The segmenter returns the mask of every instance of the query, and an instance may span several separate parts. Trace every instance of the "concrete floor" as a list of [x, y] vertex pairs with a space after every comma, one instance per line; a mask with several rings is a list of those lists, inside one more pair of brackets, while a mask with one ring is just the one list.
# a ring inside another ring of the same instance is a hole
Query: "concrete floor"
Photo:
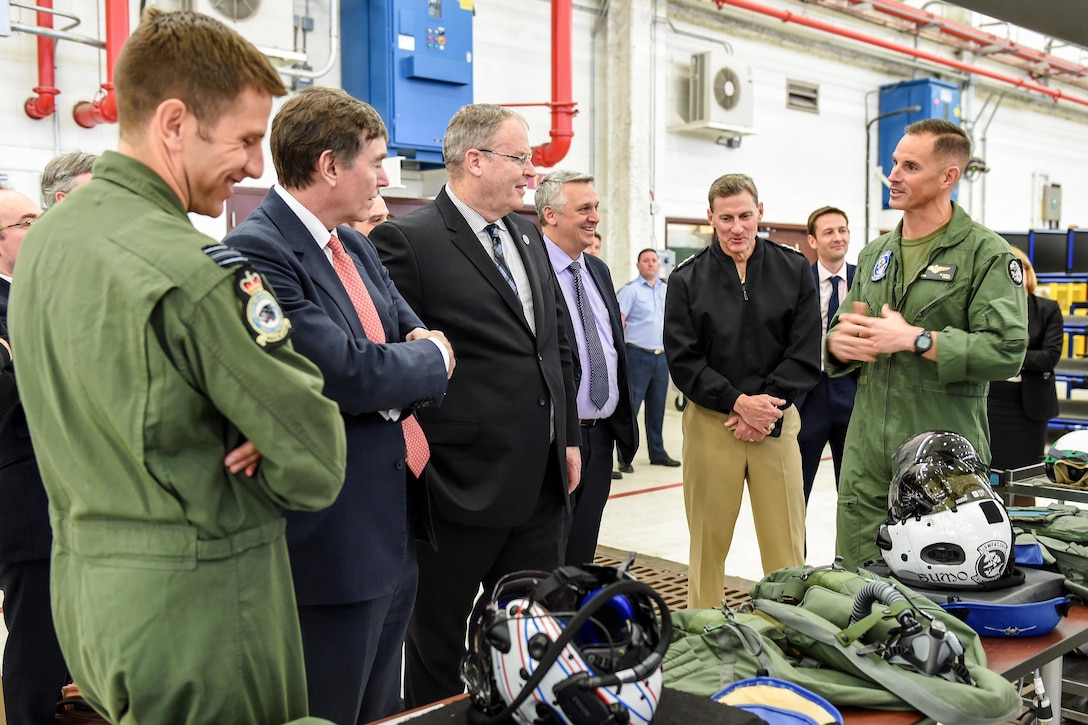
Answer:
[[[633, 462], [634, 472], [613, 483], [611, 496], [604, 513], [599, 540], [601, 545], [625, 551], [632, 551], [687, 565], [689, 556], [689, 539], [683, 499], [682, 469], [650, 465], [647, 452], [641, 448]], [[826, 449], [810, 498], [807, 520], [808, 563], [815, 565], [830, 564], [834, 556], [836, 494], [830, 449]], [[725, 568], [727, 575], [758, 581], [763, 575], [747, 491]], [[666, 409], [663, 435], [666, 449], [671, 457], [680, 460], [682, 448], [681, 413], [676, 410], [671, 396]]]

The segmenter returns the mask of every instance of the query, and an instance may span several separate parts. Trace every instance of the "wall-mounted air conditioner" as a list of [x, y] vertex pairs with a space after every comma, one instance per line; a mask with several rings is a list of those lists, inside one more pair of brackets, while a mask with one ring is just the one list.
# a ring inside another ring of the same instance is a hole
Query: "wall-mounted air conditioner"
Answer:
[[[681, 109], [682, 123], [670, 125], [670, 131], [696, 134], [720, 140], [738, 139], [743, 136], [756, 133], [754, 127], [754, 94], [751, 64], [746, 60], [716, 51], [707, 51], [691, 55], [686, 109]], [[684, 94], [678, 94], [679, 98], [683, 99]]]
[[187, 0], [188, 9], [206, 14], [219, 20], [231, 27], [266, 54], [274, 58], [295, 61], [305, 58], [304, 54], [294, 52], [294, 3], [286, 0]]

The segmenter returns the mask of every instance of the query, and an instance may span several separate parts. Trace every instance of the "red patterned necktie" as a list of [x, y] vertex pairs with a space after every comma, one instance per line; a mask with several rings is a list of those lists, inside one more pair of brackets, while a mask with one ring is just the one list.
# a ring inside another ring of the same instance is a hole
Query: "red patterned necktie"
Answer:
[[[337, 236], [332, 235], [328, 245], [331, 252], [333, 267], [348, 293], [368, 339], [381, 345], [386, 342], [385, 331], [372, 299], [352, 259], [346, 252]], [[430, 449], [424, 433], [414, 415], [408, 414], [401, 417], [400, 421], [404, 437], [409, 467], [416, 477], [420, 476], [430, 457]]]

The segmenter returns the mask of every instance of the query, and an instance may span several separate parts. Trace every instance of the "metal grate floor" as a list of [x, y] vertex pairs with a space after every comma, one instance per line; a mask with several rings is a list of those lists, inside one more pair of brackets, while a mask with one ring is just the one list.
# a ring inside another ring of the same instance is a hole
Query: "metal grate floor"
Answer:
[[[682, 564], [639, 554], [629, 571], [638, 580], [649, 585], [659, 593], [671, 610], [687, 609], [688, 567]], [[748, 591], [750, 583], [735, 577], [727, 577], [723, 596], [725, 603], [733, 609], [751, 601]], [[623, 551], [603, 546], [598, 546], [594, 563], [606, 566], [617, 567], [625, 561], [629, 554]]]

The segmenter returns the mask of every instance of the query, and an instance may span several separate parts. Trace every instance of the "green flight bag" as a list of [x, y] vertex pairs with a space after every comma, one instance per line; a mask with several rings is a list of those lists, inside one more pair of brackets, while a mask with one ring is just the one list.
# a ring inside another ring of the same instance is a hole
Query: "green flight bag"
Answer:
[[[916, 709], [946, 725], [981, 725], [1016, 717], [1022, 704], [1013, 685], [985, 667], [986, 657], [976, 632], [934, 603], [896, 582], [896, 588], [908, 599], [892, 607], [874, 603], [870, 615], [850, 627], [849, 622], [856, 594], [870, 581], [886, 581], [866, 571], [798, 567], [773, 572], [752, 588], [754, 607], [751, 611], [693, 610], [673, 612], [674, 637], [662, 668], [666, 686], [709, 696], [732, 681], [764, 673], [798, 684], [838, 705], [890, 710]], [[919, 672], [891, 663], [881, 655], [880, 645], [898, 625], [893, 615], [908, 607], [940, 620], [964, 647], [964, 666], [973, 685]]]

